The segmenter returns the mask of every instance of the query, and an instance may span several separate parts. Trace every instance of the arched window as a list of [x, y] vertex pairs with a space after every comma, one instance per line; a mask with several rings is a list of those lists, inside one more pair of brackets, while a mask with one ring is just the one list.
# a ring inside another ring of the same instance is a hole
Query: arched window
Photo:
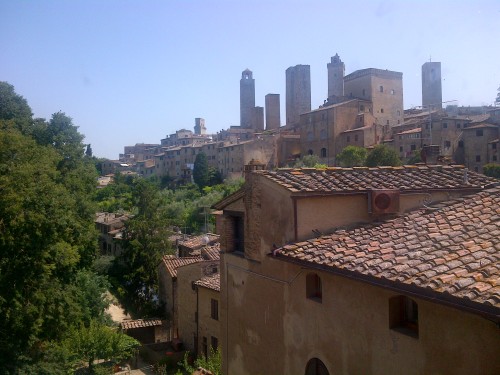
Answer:
[[308, 150], [308, 155], [313, 155], [313, 150], [311, 149]]
[[322, 285], [321, 278], [315, 273], [309, 273], [306, 277], [306, 297], [313, 300], [318, 302], [322, 302]]
[[307, 362], [306, 368], [305, 375], [329, 375], [329, 374], [328, 370], [324, 364], [320, 359], [316, 358], [313, 358]]
[[320, 154], [322, 158], [326, 158], [327, 156], [327, 152], [326, 148], [322, 148]]

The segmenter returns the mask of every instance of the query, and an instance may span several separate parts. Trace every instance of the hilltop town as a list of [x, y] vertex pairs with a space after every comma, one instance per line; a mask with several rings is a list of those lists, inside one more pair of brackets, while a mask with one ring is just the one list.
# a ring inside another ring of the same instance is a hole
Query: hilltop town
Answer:
[[118, 160], [107, 160], [102, 163], [102, 174], [107, 175], [119, 171], [131, 171], [143, 176], [168, 176], [179, 183], [192, 181], [192, 172], [196, 155], [204, 152], [210, 166], [218, 171], [223, 178], [242, 176], [245, 166], [252, 160], [258, 160], [269, 170], [281, 167], [293, 166], [295, 161], [306, 155], [316, 155], [322, 165], [340, 166], [336, 157], [346, 146], [356, 146], [369, 150], [380, 144], [386, 145], [396, 151], [404, 165], [416, 156], [430, 163], [465, 165], [470, 170], [482, 173], [484, 164], [498, 163], [500, 111], [499, 107], [459, 107], [451, 101], [443, 101], [440, 62], [427, 62], [422, 65], [422, 106], [404, 110], [402, 73], [384, 69], [366, 68], [345, 75], [345, 65], [337, 53], [327, 64], [328, 96], [317, 108], [312, 108], [310, 70], [309, 65], [299, 65], [286, 68], [286, 118], [283, 125], [280, 115], [280, 95], [271, 93], [265, 96], [265, 108], [255, 106], [255, 82], [252, 71], [245, 69], [240, 78], [240, 125], [221, 130], [215, 134], [207, 134], [205, 119], [195, 118], [194, 131], [181, 129], [161, 140], [159, 144], [138, 144], [125, 147]]

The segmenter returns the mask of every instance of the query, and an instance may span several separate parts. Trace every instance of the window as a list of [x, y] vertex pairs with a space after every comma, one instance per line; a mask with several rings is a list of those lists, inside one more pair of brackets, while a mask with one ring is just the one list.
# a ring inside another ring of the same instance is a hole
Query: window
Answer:
[[218, 300], [212, 299], [211, 300], [211, 318], [215, 320], [219, 320], [218, 311]]
[[495, 155], [492, 156], [492, 161], [497, 161], [497, 156]]
[[403, 153], [403, 148], [401, 145], [399, 149], [401, 153], [402, 151]]
[[483, 130], [481, 129], [477, 130], [476, 131], [476, 136], [483, 136]]
[[383, 90], [384, 90], [382, 85], [380, 87], [379, 85], [379, 90], [382, 94]]
[[476, 162], [480, 162], [481, 160], [481, 156], [480, 155], [476, 155], [475, 158]]
[[448, 127], [448, 124], [447, 123], [443, 123], [442, 125], [443, 129]]
[[227, 229], [228, 234], [226, 235], [229, 237], [227, 240], [228, 247], [227, 252], [233, 252], [244, 253], [244, 218], [242, 214], [238, 212], [234, 212], [227, 216], [225, 220], [225, 225]]
[[463, 148], [464, 146], [464, 142], [463, 141], [459, 141], [458, 143], [458, 147]]
[[322, 148], [321, 151], [320, 155], [321, 155], [322, 158], [324, 158], [328, 155], [327, 154], [326, 148]]
[[[364, 105], [360, 105], [360, 111], [362, 111], [363, 113], [364, 109]], [[363, 93], [363, 95], [364, 95], [364, 94]]]
[[457, 123], [456, 126], [457, 129], [461, 128], [461, 124], [459, 123]]
[[313, 150], [311, 149], [308, 150], [308, 155], [313, 155]]
[[309, 273], [306, 277], [306, 294], [307, 298], [311, 299], [318, 302], [322, 302], [322, 284], [321, 279], [317, 274], [313, 273]]
[[326, 367], [322, 361], [317, 358], [311, 358], [313, 359], [309, 360], [306, 366], [305, 375], [329, 375], [328, 369]]
[[417, 145], [413, 144], [411, 146], [411, 151], [415, 151], [416, 150], [416, 146]]
[[218, 338], [213, 336], [211, 336], [211, 348], [215, 351], [217, 350], [218, 346]]
[[358, 135], [355, 135], [354, 137], [354, 141], [357, 142], [358, 140]]
[[445, 141], [445, 146], [446, 148], [450, 148], [451, 146], [451, 142], [449, 141]]
[[416, 302], [410, 298], [405, 296], [398, 296], [390, 299], [389, 302], [389, 310], [390, 328], [405, 334], [418, 338], [418, 332], [419, 328], [418, 323], [418, 306]]
[[393, 95], [395, 95], [395, 91], [393, 88], [391, 91], [392, 96]]
[[496, 143], [492, 143], [492, 149], [497, 149], [497, 144]]
[[382, 113], [384, 113], [384, 109], [382, 107], [380, 111]]

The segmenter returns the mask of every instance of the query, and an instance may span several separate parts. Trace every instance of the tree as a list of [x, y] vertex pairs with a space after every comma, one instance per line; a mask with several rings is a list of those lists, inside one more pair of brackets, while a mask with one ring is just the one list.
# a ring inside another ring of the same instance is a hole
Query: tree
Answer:
[[32, 121], [32, 112], [26, 100], [21, 96], [15, 93], [13, 86], [6, 82], [0, 82], [0, 130], [4, 130], [9, 128], [18, 130], [24, 134], [29, 134]]
[[346, 167], [363, 166], [365, 163], [367, 155], [366, 149], [362, 147], [352, 146], [346, 146], [342, 151], [342, 152], [337, 155], [337, 161], [342, 167]]
[[308, 168], [324, 168], [328, 167], [324, 164], [320, 164], [319, 161], [319, 157], [316, 155], [305, 155], [300, 159], [295, 162], [294, 167], [295, 168], [299, 168], [303, 167]]
[[204, 187], [209, 185], [210, 180], [210, 176], [208, 163], [206, 155], [202, 152], [196, 155], [194, 164], [193, 175], [193, 179], [196, 184], [201, 189]]
[[163, 255], [172, 252], [168, 238], [171, 233], [169, 224], [164, 213], [164, 208], [158, 188], [150, 181], [143, 179], [137, 179], [133, 190], [134, 204], [137, 209], [135, 216], [126, 222], [123, 237], [123, 252], [116, 258], [114, 273], [120, 277], [129, 298], [140, 311], [145, 314], [156, 313], [156, 302], [158, 283], [156, 274], [158, 265]]
[[381, 166], [398, 166], [402, 164], [395, 150], [385, 145], [377, 145], [370, 151], [366, 159], [366, 166], [370, 167]]
[[179, 363], [188, 373], [195, 373], [196, 369], [200, 367], [211, 372], [214, 375], [218, 375], [222, 374], [222, 356], [221, 352], [219, 348], [216, 349], [210, 348], [210, 352], [206, 358], [204, 355], [198, 357], [195, 361], [193, 366], [189, 364], [189, 353], [186, 351], [183, 362]]
[[495, 178], [500, 179], [500, 164], [495, 164], [491, 163], [483, 166], [483, 170], [485, 175], [491, 177]]
[[498, 89], [497, 88], [498, 93], [495, 101], [495, 106], [500, 106], [500, 85]]
[[82, 325], [78, 328], [71, 329], [67, 337], [62, 343], [59, 349], [62, 352], [67, 353], [66, 357], [66, 361], [75, 371], [83, 361], [87, 363], [90, 374], [94, 374], [95, 364], [95, 360], [112, 360], [119, 361], [131, 357], [134, 353], [139, 344], [137, 340], [120, 332], [115, 328], [110, 327], [93, 320], [88, 327]]
[[92, 151], [91, 144], [87, 144], [85, 154], [88, 157], [92, 157]]

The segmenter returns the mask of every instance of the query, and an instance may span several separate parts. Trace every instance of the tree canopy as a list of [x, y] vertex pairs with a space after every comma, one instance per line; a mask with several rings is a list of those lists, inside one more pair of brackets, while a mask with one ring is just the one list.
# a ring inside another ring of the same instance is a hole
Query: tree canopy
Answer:
[[367, 150], [364, 148], [350, 145], [344, 148], [337, 156], [337, 162], [341, 165], [339, 166], [345, 167], [364, 166], [366, 160], [367, 154]]
[[383, 166], [397, 166], [401, 165], [401, 161], [398, 155], [395, 150], [391, 148], [386, 145], [381, 144], [374, 147], [369, 153], [366, 159], [366, 166], [370, 167]]
[[193, 173], [193, 179], [200, 189], [204, 187], [209, 185], [210, 177], [209, 167], [207, 157], [202, 151], [201, 153], [197, 154], [195, 159]]

